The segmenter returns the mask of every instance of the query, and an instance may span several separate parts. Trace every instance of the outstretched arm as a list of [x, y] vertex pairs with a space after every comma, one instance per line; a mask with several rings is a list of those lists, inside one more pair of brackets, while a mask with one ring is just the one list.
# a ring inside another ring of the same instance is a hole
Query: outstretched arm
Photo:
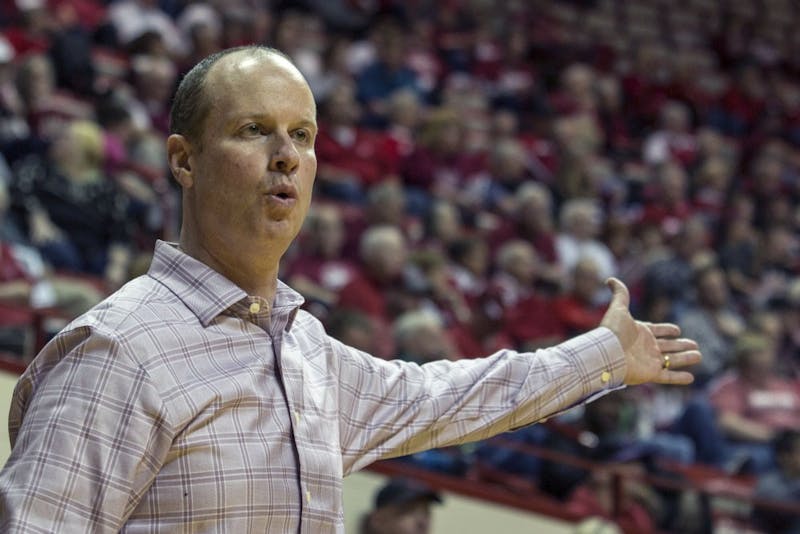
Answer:
[[616, 335], [623, 349], [626, 362], [625, 384], [633, 385], [651, 382], [666, 384], [690, 384], [694, 378], [690, 372], [675, 370], [697, 364], [702, 358], [697, 345], [693, 340], [679, 338], [680, 328], [676, 325], [668, 323], [653, 324], [635, 320], [629, 312], [629, 293], [627, 287], [618, 279], [610, 278], [607, 282], [613, 294], [611, 303], [601, 323]]

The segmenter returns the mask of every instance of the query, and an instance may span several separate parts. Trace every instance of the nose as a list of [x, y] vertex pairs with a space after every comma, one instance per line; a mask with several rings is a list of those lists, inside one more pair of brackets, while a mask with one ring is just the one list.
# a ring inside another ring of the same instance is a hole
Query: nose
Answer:
[[268, 167], [270, 171], [286, 174], [290, 174], [295, 171], [299, 164], [299, 154], [291, 138], [287, 135], [275, 135], [275, 142], [271, 147], [272, 152], [270, 156]]

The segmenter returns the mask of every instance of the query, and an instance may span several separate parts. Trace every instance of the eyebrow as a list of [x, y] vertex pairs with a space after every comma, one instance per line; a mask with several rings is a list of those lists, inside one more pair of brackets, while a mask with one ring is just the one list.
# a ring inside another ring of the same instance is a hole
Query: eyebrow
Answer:
[[[245, 119], [251, 119], [257, 121], [272, 122], [273, 118], [268, 115], [265, 115], [261, 113], [242, 113], [230, 118], [229, 123], [237, 123]], [[315, 119], [303, 118], [292, 124], [313, 129], [316, 133], [318, 129], [318, 125]]]

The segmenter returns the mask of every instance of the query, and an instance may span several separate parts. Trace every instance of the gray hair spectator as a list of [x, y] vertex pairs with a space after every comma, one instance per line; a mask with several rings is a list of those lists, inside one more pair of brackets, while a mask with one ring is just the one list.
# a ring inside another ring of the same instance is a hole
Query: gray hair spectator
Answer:
[[421, 364], [444, 359], [457, 359], [456, 349], [448, 337], [441, 318], [434, 311], [424, 309], [407, 312], [396, 319], [393, 326], [397, 355], [403, 359]]
[[570, 200], [562, 206], [560, 214], [560, 230], [555, 243], [559, 261], [564, 271], [571, 271], [582, 257], [587, 257], [592, 259], [596, 266], [601, 279], [605, 279], [616, 274], [616, 263], [610, 250], [599, 238], [604, 222], [604, 214], [597, 202], [591, 199], [580, 198]]

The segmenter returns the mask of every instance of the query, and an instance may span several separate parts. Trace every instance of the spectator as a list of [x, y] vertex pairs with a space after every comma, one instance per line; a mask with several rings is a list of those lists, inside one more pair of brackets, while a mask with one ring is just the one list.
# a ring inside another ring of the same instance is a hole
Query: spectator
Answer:
[[398, 160], [392, 164], [398, 168], [402, 159], [409, 156], [415, 148], [417, 131], [425, 111], [416, 93], [409, 89], [402, 89], [394, 92], [390, 95], [388, 102], [388, 112], [389, 124], [386, 132], [392, 149], [392, 153]]
[[701, 213], [713, 227], [719, 228], [722, 224], [734, 181], [732, 167], [726, 159], [720, 156], [711, 156], [704, 160], [694, 174], [692, 200], [692, 204], [697, 212]]
[[[755, 493], [756, 497], [786, 504], [797, 504], [800, 500], [800, 430], [795, 428], [782, 431], [774, 440], [774, 447], [777, 463], [777, 468], [759, 477]], [[796, 514], [789, 514], [779, 511], [756, 506], [753, 511], [753, 516], [757, 523], [766, 531], [778, 534], [800, 534], [800, 516]]]
[[187, 44], [179, 37], [182, 35], [170, 17], [158, 7], [158, 3], [154, 0], [121, 0], [112, 4], [109, 11], [109, 19], [115, 30], [120, 44], [126, 46], [147, 32], [155, 32], [164, 42], [171, 56], [178, 58], [187, 53]]
[[445, 200], [455, 201], [466, 176], [475, 168], [473, 160], [463, 152], [463, 125], [458, 115], [452, 109], [438, 108], [428, 113], [421, 127], [416, 148], [401, 164], [402, 177], [409, 196], [409, 208], [412, 213], [420, 215], [426, 213], [430, 205], [432, 196]]
[[502, 245], [497, 254], [496, 261], [497, 269], [491, 280], [489, 291], [489, 302], [484, 307], [492, 306], [487, 311], [488, 315], [496, 314], [514, 346], [530, 350], [558, 342], [564, 338], [563, 326], [553, 312], [553, 304], [550, 298], [540, 293], [536, 286], [540, 270], [540, 261], [533, 247], [525, 240], [511, 240]]
[[176, 66], [169, 58], [143, 54], [132, 57], [132, 75], [136, 98], [131, 103], [131, 109], [134, 116], [134, 122], [140, 129], [145, 130], [153, 128], [165, 136], [169, 130], [169, 103], [176, 79]]
[[483, 297], [487, 288], [487, 276], [490, 266], [490, 259], [488, 246], [485, 240], [477, 236], [468, 236], [453, 242], [448, 249], [448, 255], [451, 261], [450, 268], [450, 276], [457, 290], [466, 297], [468, 302], [474, 305]]
[[65, 319], [72, 319], [86, 311], [102, 299], [102, 293], [92, 284], [81, 280], [52, 273], [39, 252], [24, 241], [20, 232], [13, 228], [13, 222], [7, 216], [9, 198], [6, 184], [0, 179], [0, 348], [11, 351], [21, 356], [29, 357], [32, 341], [30, 329], [35, 311], [44, 308], [55, 308]]
[[32, 136], [49, 142], [63, 128], [64, 124], [72, 120], [89, 118], [91, 114], [91, 107], [80, 99], [64, 91], [58, 90], [55, 84], [55, 75], [52, 63], [46, 55], [33, 54], [26, 57], [21, 61], [17, 73], [17, 87], [22, 100]]
[[8, 143], [28, 137], [30, 130], [26, 117], [25, 105], [16, 83], [16, 73], [17, 67], [15, 63], [16, 54], [13, 48], [6, 38], [0, 35], [0, 146], [6, 147]]
[[690, 109], [685, 104], [675, 101], [666, 102], [661, 110], [660, 129], [649, 136], [645, 141], [643, 149], [643, 159], [645, 163], [652, 165], [659, 165], [674, 160], [687, 167], [695, 162], [698, 150], [697, 140], [692, 131]]
[[366, 66], [357, 79], [357, 92], [358, 98], [366, 107], [365, 122], [372, 126], [385, 127], [388, 113], [388, 100], [391, 94], [400, 89], [408, 89], [419, 91], [416, 73], [406, 65], [407, 40], [403, 29], [396, 23], [386, 20], [375, 32], [377, 59], [373, 62]]
[[440, 318], [433, 312], [425, 310], [407, 312], [397, 318], [393, 326], [396, 351], [397, 355], [402, 359], [420, 364], [444, 359], [451, 360], [458, 359], [457, 351], [447, 334]]
[[441, 251], [446, 251], [450, 245], [460, 238], [464, 237], [466, 232], [460, 210], [451, 202], [443, 200], [437, 200], [430, 208], [424, 220], [424, 229], [423, 233], [422, 246], [426, 248]]
[[[55, 268], [103, 277], [110, 287], [118, 287], [126, 278], [130, 256], [127, 217], [127, 200], [102, 171], [103, 148], [101, 132], [96, 124], [86, 121], [77, 121], [69, 124], [52, 145], [47, 158], [30, 156], [17, 167], [12, 191], [13, 205], [17, 216], [24, 220], [31, 241]], [[80, 212], [80, 219], [74, 216]]]
[[407, 213], [407, 197], [406, 190], [397, 181], [384, 181], [371, 187], [366, 193], [366, 203], [362, 208], [349, 211], [349, 215], [346, 219], [347, 237], [345, 248], [345, 255], [357, 255], [361, 236], [365, 230], [371, 226], [383, 225], [392, 226], [400, 230], [408, 241], [410, 247], [416, 245], [422, 237], [422, 225], [416, 217]]
[[462, 202], [468, 207], [476, 211], [486, 209], [504, 216], [511, 214], [514, 209], [514, 194], [531, 176], [528, 167], [528, 156], [521, 143], [513, 139], [500, 139], [494, 145], [489, 153], [488, 169], [484, 172], [470, 178], [466, 194], [461, 196]]
[[703, 384], [724, 370], [732, 363], [733, 346], [736, 339], [744, 330], [745, 324], [741, 316], [731, 305], [729, 289], [724, 273], [719, 267], [712, 265], [698, 269], [695, 274], [693, 285], [697, 293], [696, 304], [678, 317], [683, 334], [696, 339], [705, 358], [695, 371], [697, 383]]
[[793, 229], [782, 225], [769, 227], [763, 234], [759, 244], [758, 259], [759, 263], [758, 278], [759, 282], [753, 289], [750, 295], [750, 304], [755, 307], [761, 307], [770, 300], [787, 294], [790, 285], [800, 272], [800, 244]]
[[597, 107], [597, 97], [595, 73], [590, 66], [579, 63], [575, 63], [566, 67], [563, 71], [560, 82], [561, 82], [560, 92], [553, 96], [551, 104], [556, 112], [563, 115], [578, 114], [586, 113], [590, 114], [594, 113]]
[[553, 199], [550, 190], [545, 186], [537, 182], [527, 182], [518, 189], [515, 198], [515, 209], [510, 218], [503, 221], [493, 242], [501, 242], [506, 239], [505, 235], [509, 234], [529, 241], [534, 247], [542, 262], [541, 279], [557, 291], [563, 284], [564, 271], [559, 261], [556, 245], [557, 237], [555, 228]]
[[343, 255], [343, 248], [345, 241], [345, 231], [340, 208], [334, 204], [317, 204], [308, 215], [300, 242], [299, 256], [293, 261], [288, 270], [291, 274], [288, 282], [307, 299], [307, 304], [316, 315], [323, 319], [333, 306], [337, 305], [339, 292], [351, 281], [357, 272], [357, 268], [353, 261]]
[[188, 42], [189, 46], [188, 54], [181, 63], [181, 72], [185, 72], [204, 57], [221, 50], [222, 46], [222, 28], [218, 11], [205, 2], [198, 2], [189, 5], [181, 13], [176, 23], [183, 35], [184, 41]]
[[49, 15], [47, 6], [44, 1], [35, 0], [28, 2], [15, 2], [18, 16], [18, 24], [10, 27], [6, 35], [14, 48], [16, 53], [21, 56], [46, 53], [50, 49], [51, 39], [51, 32], [54, 28], [55, 19]]
[[683, 167], [675, 162], [664, 162], [658, 169], [656, 175], [656, 183], [645, 204], [641, 223], [656, 225], [666, 228], [677, 228], [692, 215], [692, 208], [689, 198], [688, 179], [687, 174]]
[[360, 264], [355, 276], [340, 290], [339, 307], [346, 309], [354, 309], [362, 312], [373, 318], [376, 324], [377, 335], [381, 341], [381, 346], [375, 354], [382, 357], [387, 357], [394, 353], [392, 340], [389, 333], [391, 321], [409, 308], [409, 297], [402, 283], [402, 276], [406, 268], [408, 252], [406, 242], [401, 232], [396, 228], [389, 226], [375, 226], [366, 230], [362, 236], [359, 253]]
[[341, 84], [332, 90], [322, 108], [322, 123], [316, 146], [319, 164], [319, 176], [316, 186], [322, 194], [341, 200], [360, 204], [364, 202], [365, 192], [370, 186], [384, 181], [398, 178], [398, 165], [399, 155], [394, 151], [395, 147], [385, 135], [358, 127], [357, 123], [361, 113], [351, 84]]
[[431, 504], [439, 504], [443, 502], [441, 496], [418, 482], [401, 479], [394, 479], [382, 487], [375, 496], [375, 501], [373, 510], [361, 518], [359, 534], [428, 534], [431, 530]]
[[767, 143], [757, 153], [750, 166], [750, 175], [741, 180], [740, 189], [753, 199], [754, 205], [754, 225], [763, 232], [776, 223], [785, 224], [786, 220], [781, 220], [780, 216], [785, 216], [785, 209], [774, 209], [789, 200], [796, 201], [796, 191], [794, 186], [791, 182], [784, 180], [786, 168], [785, 161], [785, 146], [781, 143]]
[[356, 310], [343, 309], [334, 314], [329, 315], [325, 323], [327, 331], [332, 335], [336, 335], [342, 342], [359, 350], [374, 354], [379, 344], [376, 342], [374, 321], [368, 316]]
[[719, 249], [719, 258], [721, 266], [725, 271], [734, 297], [738, 300], [746, 303], [751, 299], [759, 284], [759, 243], [761, 235], [753, 223], [754, 208], [752, 199], [740, 193], [732, 198], [729, 209], [730, 213], [727, 219]]
[[712, 261], [709, 245], [710, 237], [704, 221], [695, 216], [674, 230], [658, 228], [658, 233], [653, 234], [653, 240], [660, 242], [659, 234], [664, 238], [666, 247], [657, 246], [652, 257], [652, 261], [646, 270], [644, 282], [645, 298], [651, 302], [659, 301], [663, 299], [668, 310], [667, 314], [677, 317], [683, 314], [694, 296], [693, 290], [696, 286], [693, 280], [696, 269]]
[[555, 245], [559, 263], [564, 271], [568, 272], [573, 270], [581, 258], [592, 258], [601, 281], [616, 274], [616, 266], [612, 253], [608, 248], [599, 238], [603, 223], [603, 214], [601, 209], [595, 201], [590, 199], [575, 199], [569, 201], [562, 206], [560, 214], [560, 230], [556, 238]]
[[761, 334], [747, 333], [739, 337], [734, 348], [736, 368], [716, 378], [709, 386], [711, 401], [717, 411], [720, 428], [734, 449], [746, 451], [753, 461], [753, 469], [757, 472], [764, 472], [774, 467], [774, 454], [772, 448], [772, 441], [780, 431], [787, 429], [800, 429], [800, 390], [797, 383], [777, 374], [775, 350], [768, 338]]
[[572, 270], [571, 282], [568, 291], [555, 301], [553, 310], [567, 337], [580, 333], [585, 332], [597, 326], [605, 312], [606, 306], [598, 301], [598, 296], [603, 288], [603, 280], [593, 259], [586, 256], [577, 262]]

